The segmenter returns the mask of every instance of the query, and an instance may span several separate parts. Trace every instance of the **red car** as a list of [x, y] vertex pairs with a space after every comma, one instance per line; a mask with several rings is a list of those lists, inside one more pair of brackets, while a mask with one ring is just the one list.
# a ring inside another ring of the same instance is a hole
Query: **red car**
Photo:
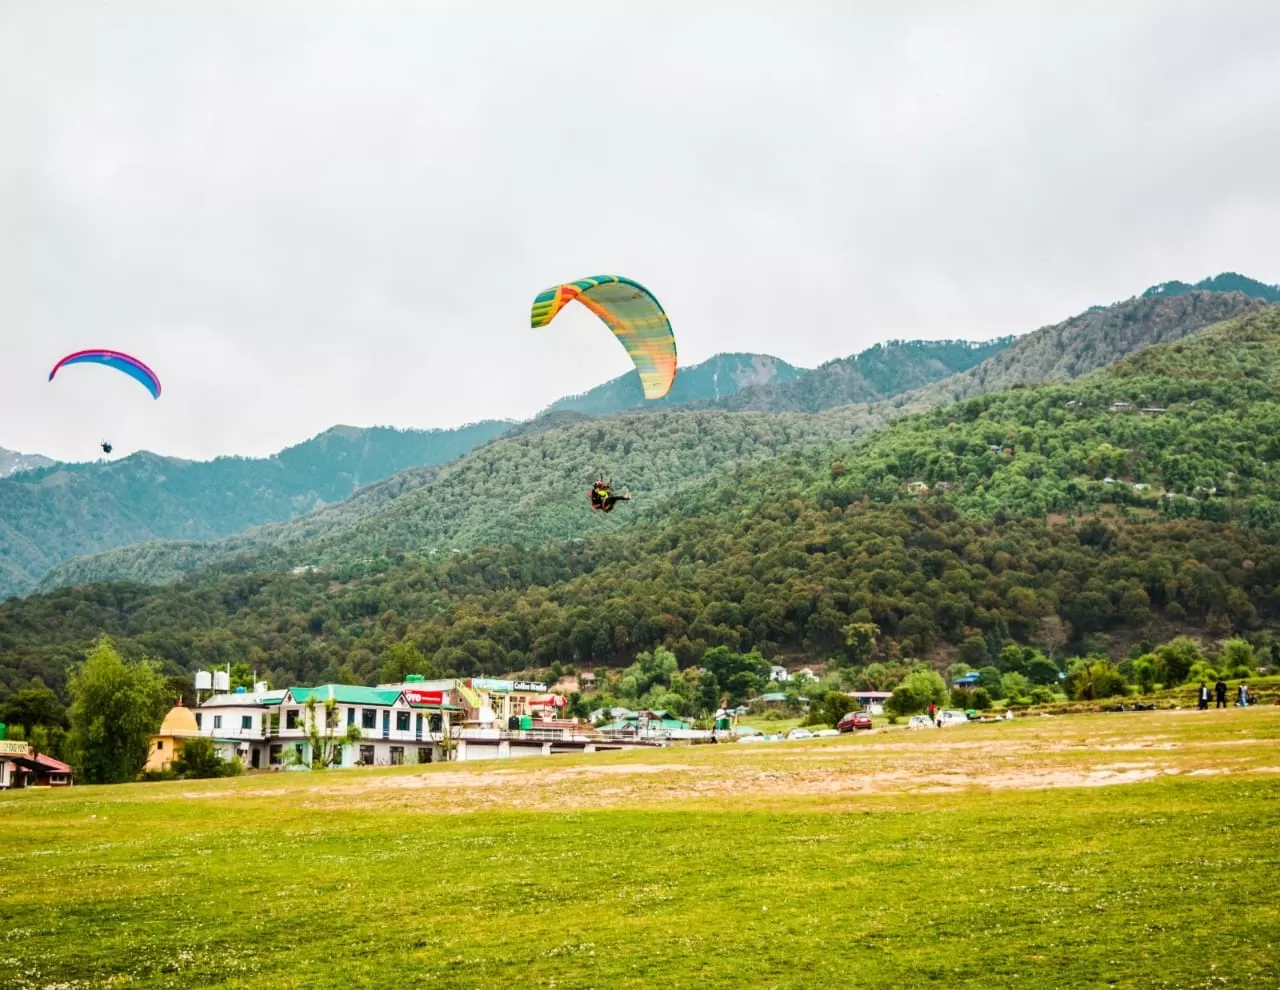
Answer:
[[839, 720], [836, 727], [840, 732], [851, 732], [857, 730], [868, 730], [872, 728], [872, 721], [870, 715], [865, 712], [860, 711], [848, 713]]

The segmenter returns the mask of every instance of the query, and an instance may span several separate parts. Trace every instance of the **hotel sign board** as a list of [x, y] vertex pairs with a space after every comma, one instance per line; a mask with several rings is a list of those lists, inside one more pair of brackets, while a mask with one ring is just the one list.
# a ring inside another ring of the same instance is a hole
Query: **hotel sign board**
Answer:
[[29, 751], [29, 743], [25, 741], [15, 740], [0, 740], [0, 756], [27, 756]]
[[412, 689], [405, 689], [404, 694], [405, 700], [412, 705], [442, 705], [444, 702], [444, 692], [440, 691], [427, 691]]

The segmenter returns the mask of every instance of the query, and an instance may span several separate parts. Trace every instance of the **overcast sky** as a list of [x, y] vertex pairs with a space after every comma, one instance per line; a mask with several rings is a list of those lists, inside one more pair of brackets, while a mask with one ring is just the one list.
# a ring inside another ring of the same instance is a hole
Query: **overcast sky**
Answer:
[[[726, 350], [767, 352], [807, 367], [889, 338], [987, 337], [1028, 331], [1171, 278], [1194, 280], [1226, 269], [1280, 282], [1280, 11], [1272, 0], [1203, 2], [1009, 3], [697, 2], [232, 2], [0, 3], [0, 446], [67, 459], [92, 459], [99, 439], [186, 457], [270, 453], [336, 423], [428, 427], [533, 414], [561, 395], [582, 391], [630, 369], [625, 352], [595, 318], [574, 306], [543, 331], [528, 329], [529, 304], [540, 289], [589, 274], [624, 273], [651, 287], [669, 311], [686, 365]], [[127, 377], [97, 367], [70, 368], [49, 385], [46, 372], [64, 352], [99, 345], [135, 352], [159, 373], [166, 391], [158, 403]]]

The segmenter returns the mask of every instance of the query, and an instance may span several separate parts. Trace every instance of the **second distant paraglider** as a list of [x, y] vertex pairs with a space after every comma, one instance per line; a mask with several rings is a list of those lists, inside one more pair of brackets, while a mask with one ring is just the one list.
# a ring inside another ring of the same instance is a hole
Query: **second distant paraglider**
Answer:
[[[141, 383], [156, 400], [160, 397], [161, 385], [157, 375], [145, 364], [136, 358], [121, 352], [105, 349], [92, 349], [73, 352], [57, 362], [49, 374], [48, 379], [51, 383], [63, 367], [80, 364], [96, 364], [114, 368]], [[99, 445], [104, 454], [111, 455], [114, 446], [107, 440], [103, 440]]]

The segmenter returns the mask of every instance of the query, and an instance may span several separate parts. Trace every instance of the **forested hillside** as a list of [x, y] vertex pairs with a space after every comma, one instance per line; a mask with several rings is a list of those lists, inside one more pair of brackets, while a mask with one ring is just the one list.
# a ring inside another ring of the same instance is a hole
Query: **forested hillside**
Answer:
[[[993, 350], [995, 355], [979, 366], [916, 391], [876, 403], [839, 407], [832, 420], [806, 425], [792, 417], [782, 437], [767, 426], [758, 443], [747, 439], [763, 420], [721, 428], [729, 420], [708, 418], [720, 409], [700, 411], [701, 420], [692, 433], [664, 418], [649, 425], [626, 417], [605, 419], [588, 428], [586, 414], [560, 409], [512, 429], [496, 447], [475, 452], [399, 505], [386, 505], [382, 499], [361, 502], [299, 522], [266, 527], [206, 545], [187, 542], [174, 546], [142, 544], [72, 561], [50, 572], [40, 587], [46, 589], [94, 580], [168, 581], [203, 567], [244, 570], [358, 562], [396, 550], [464, 549], [494, 539], [529, 541], [564, 538], [598, 529], [616, 529], [694, 481], [743, 462], [774, 456], [782, 447], [803, 446], [837, 435], [864, 435], [902, 416], [999, 387], [1072, 376], [1157, 341], [1177, 340], [1211, 320], [1257, 310], [1262, 304], [1244, 297], [1200, 292], [1170, 300], [1137, 299], [1088, 313], [1016, 340], [973, 345], [962, 342], [898, 343], [870, 349], [857, 358], [815, 371], [782, 390], [812, 382], [809, 391], [786, 396], [791, 404], [820, 406], [851, 382], [870, 382], [871, 388], [895, 388], [920, 375], [931, 375], [930, 361], [957, 367]], [[605, 519], [581, 516], [581, 489], [598, 470], [610, 474], [619, 485], [633, 488], [640, 500]], [[673, 461], [665, 459], [668, 441], [682, 448]], [[684, 408], [656, 413], [660, 418], [688, 414]], [[643, 456], [631, 450], [644, 434]]]
[[201, 586], [97, 585], [0, 605], [0, 676], [11, 690], [36, 674], [60, 688], [66, 664], [102, 631], [181, 668], [244, 659], [281, 682], [378, 677], [386, 648], [408, 638], [423, 652], [427, 672], [498, 672], [559, 663], [623, 664], [639, 651], [663, 644], [691, 665], [713, 646], [817, 661], [995, 656], [1009, 642], [1038, 645], [1063, 657], [1190, 630], [1215, 638], [1241, 632], [1265, 646], [1280, 619], [1280, 505], [1274, 497], [1280, 421], [1280, 310], [1268, 310], [1173, 345], [1155, 347], [1076, 382], [1015, 389], [908, 418], [863, 440], [800, 450], [681, 492], [642, 527], [526, 549], [509, 546], [435, 558], [392, 555], [343, 574], [227, 576]]
[[[350, 565], [394, 552], [446, 552], [489, 542], [541, 543], [626, 527], [641, 512], [688, 485], [745, 463], [767, 459], [791, 448], [847, 436], [860, 416], [852, 410], [839, 410], [822, 416], [734, 414], [713, 411], [636, 413], [597, 421], [559, 412], [541, 429], [538, 420], [442, 469], [430, 484], [405, 485], [394, 500], [361, 498], [287, 523], [264, 528], [201, 547], [141, 545], [71, 562], [48, 575], [49, 585], [123, 577], [150, 582], [172, 580], [195, 564], [238, 570], [284, 569], [312, 565]], [[602, 471], [635, 497], [609, 515], [590, 511], [586, 496], [591, 480]]]
[[731, 353], [717, 355], [706, 361], [680, 368], [669, 393], [660, 400], [646, 400], [638, 373], [634, 370], [581, 395], [566, 397], [552, 404], [546, 412], [575, 412], [593, 416], [605, 416], [642, 408], [661, 409], [731, 395], [748, 386], [792, 382], [806, 375], [806, 369], [797, 368], [775, 357], [759, 354]]
[[338, 427], [268, 458], [223, 457], [210, 462], [192, 462], [143, 452], [112, 462], [56, 464], [0, 481], [0, 597], [21, 593], [34, 585], [51, 567], [68, 558], [156, 538], [207, 540], [265, 523], [297, 517], [319, 506], [347, 498], [359, 487], [411, 467], [445, 463], [502, 433], [511, 423], [485, 422], [451, 430], [421, 431]]

